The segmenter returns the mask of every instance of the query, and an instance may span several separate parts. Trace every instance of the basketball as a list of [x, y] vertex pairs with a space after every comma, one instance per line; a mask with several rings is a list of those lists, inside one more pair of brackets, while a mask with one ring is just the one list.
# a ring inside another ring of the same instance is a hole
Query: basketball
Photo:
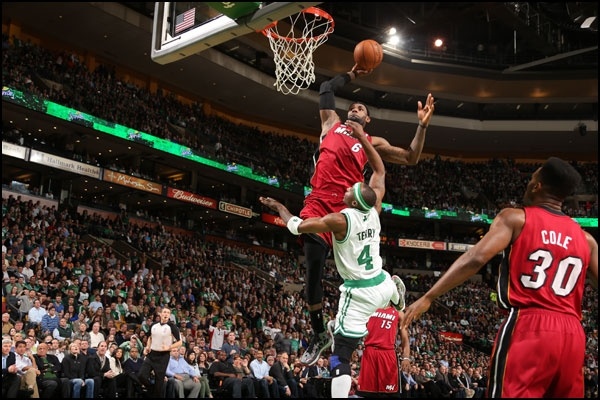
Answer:
[[357, 65], [359, 69], [366, 70], [370, 70], [375, 68], [380, 65], [383, 59], [383, 50], [381, 46], [378, 42], [374, 40], [368, 39], [360, 42], [355, 46], [354, 51], [354, 60]]

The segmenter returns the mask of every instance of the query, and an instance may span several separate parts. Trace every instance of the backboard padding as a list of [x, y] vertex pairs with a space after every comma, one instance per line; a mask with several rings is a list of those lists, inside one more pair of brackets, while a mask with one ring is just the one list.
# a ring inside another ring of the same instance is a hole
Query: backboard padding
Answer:
[[[205, 8], [202, 13], [207, 20], [190, 29], [174, 35], [170, 25], [175, 18], [174, 12], [175, 8], [171, 2], [156, 2], [154, 14], [151, 57], [153, 61], [164, 65], [187, 57], [242, 35], [259, 31], [271, 23], [300, 12], [309, 7], [321, 4], [321, 2], [275, 2], [266, 4], [251, 14], [234, 20], [213, 10], [216, 15], [212, 19]], [[204, 4], [202, 3], [189, 3], [193, 4]]]

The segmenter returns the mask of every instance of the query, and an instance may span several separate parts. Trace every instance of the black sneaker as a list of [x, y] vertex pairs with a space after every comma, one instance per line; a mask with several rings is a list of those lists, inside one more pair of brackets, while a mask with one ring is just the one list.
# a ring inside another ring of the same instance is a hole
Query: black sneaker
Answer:
[[306, 365], [311, 366], [315, 364], [323, 352], [330, 347], [333, 341], [332, 338], [327, 331], [325, 331], [317, 335], [313, 336], [306, 351], [302, 355], [300, 359], [301, 363]]

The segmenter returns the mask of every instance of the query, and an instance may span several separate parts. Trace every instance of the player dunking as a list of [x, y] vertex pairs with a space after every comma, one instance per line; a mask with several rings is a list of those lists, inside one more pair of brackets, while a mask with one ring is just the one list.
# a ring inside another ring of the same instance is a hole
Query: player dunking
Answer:
[[487, 234], [472, 248], [457, 259], [428, 292], [407, 308], [403, 324], [404, 328], [416, 317], [427, 310], [435, 299], [464, 282], [498, 253], [504, 250], [504, 257], [500, 266], [498, 285], [498, 304], [510, 311], [500, 327], [492, 351], [488, 388], [490, 398], [584, 398], [583, 370], [586, 340], [582, 325], [582, 300], [587, 273], [593, 285], [598, 287], [598, 246], [596, 240], [568, 216], [562, 213], [563, 200], [572, 193], [582, 178], [572, 165], [556, 157], [551, 157], [533, 173], [525, 191], [522, 208], [505, 208], [495, 218]]
[[352, 386], [350, 359], [361, 338], [367, 334], [367, 324], [372, 314], [379, 308], [392, 303], [403, 309], [405, 288], [400, 278], [396, 276], [392, 277], [383, 268], [383, 263], [380, 253], [380, 237], [381, 225], [379, 216], [385, 191], [385, 168], [383, 162], [363, 131], [363, 127], [355, 121], [347, 120], [346, 124], [349, 134], [356, 138], [362, 147], [373, 170], [368, 185], [360, 181], [347, 188], [343, 198], [346, 208], [336, 213], [330, 213], [322, 217], [303, 219], [293, 216], [287, 208], [273, 199], [261, 197], [260, 202], [278, 212], [292, 234], [333, 232], [333, 252], [337, 271], [344, 281], [340, 288], [340, 298], [335, 321], [329, 321], [328, 328], [334, 339], [334, 347], [330, 358], [331, 382], [331, 398], [347, 397]]
[[[364, 182], [364, 170], [368, 159], [358, 140], [348, 133], [348, 127], [342, 123], [335, 109], [335, 91], [358, 76], [366, 74], [371, 71], [358, 70], [356, 64], [351, 71], [337, 76], [323, 83], [320, 88], [320, 112], [322, 128], [318, 156], [315, 161], [315, 170], [310, 182], [313, 191], [305, 198], [304, 207], [300, 213], [300, 218], [320, 217], [340, 211], [346, 206], [343, 201], [345, 190], [358, 182]], [[301, 362], [308, 365], [313, 365], [322, 353], [332, 342], [324, 327], [322, 312], [322, 299], [323, 295], [322, 274], [328, 252], [332, 245], [331, 232], [316, 234], [301, 235], [306, 262], [306, 295], [313, 333], [307, 349], [301, 357]], [[424, 107], [419, 100], [417, 114], [419, 124], [409, 149], [393, 146], [384, 138], [366, 135], [384, 161], [400, 164], [414, 165], [418, 162], [423, 148], [426, 130], [434, 111], [434, 97], [429, 93]], [[371, 120], [368, 109], [363, 103], [353, 103], [348, 110], [347, 120], [355, 121], [364, 128]]]

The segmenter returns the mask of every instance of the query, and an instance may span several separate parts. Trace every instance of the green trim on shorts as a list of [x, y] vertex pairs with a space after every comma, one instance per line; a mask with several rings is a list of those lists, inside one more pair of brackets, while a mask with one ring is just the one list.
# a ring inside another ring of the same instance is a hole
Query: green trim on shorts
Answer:
[[363, 288], [376, 286], [385, 281], [386, 277], [383, 270], [379, 275], [373, 278], [368, 279], [356, 280], [344, 280], [344, 285], [349, 288]]

